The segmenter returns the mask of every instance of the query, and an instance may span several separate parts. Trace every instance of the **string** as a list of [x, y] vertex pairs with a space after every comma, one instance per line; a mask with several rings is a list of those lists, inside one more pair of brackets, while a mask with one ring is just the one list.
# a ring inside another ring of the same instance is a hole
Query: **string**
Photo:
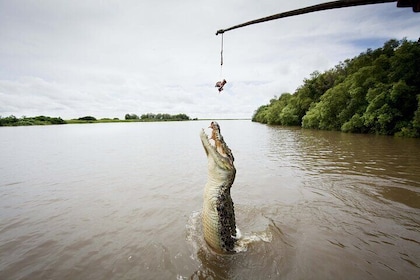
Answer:
[[223, 35], [222, 33], [221, 40], [221, 67], [223, 64]]
[[223, 66], [223, 33], [220, 35], [222, 35], [221, 38], [221, 62], [220, 66], [221, 64], [220, 73], [220, 78], [222, 78], [223, 68], [222, 70]]

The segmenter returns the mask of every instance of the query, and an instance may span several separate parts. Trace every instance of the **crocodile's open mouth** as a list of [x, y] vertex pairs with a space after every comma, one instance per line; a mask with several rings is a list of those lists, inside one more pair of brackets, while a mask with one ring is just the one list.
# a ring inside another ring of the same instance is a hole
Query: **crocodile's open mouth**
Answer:
[[230, 149], [224, 141], [224, 140], [221, 134], [219, 123], [212, 121], [209, 127], [210, 128], [212, 129], [210, 138], [207, 136], [209, 140], [209, 144], [213, 147], [214, 147], [216, 151], [232, 165], [233, 165], [234, 158], [232, 153]]

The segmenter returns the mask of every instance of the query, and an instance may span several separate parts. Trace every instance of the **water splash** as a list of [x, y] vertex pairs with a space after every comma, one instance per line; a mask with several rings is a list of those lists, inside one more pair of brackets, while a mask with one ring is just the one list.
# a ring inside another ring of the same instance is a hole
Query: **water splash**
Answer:
[[[242, 252], [246, 252], [248, 249], [249, 245], [258, 242], [264, 242], [269, 243], [271, 242], [273, 237], [271, 231], [270, 233], [269, 228], [267, 228], [267, 230], [259, 232], [250, 233], [243, 236], [239, 235], [238, 234], [238, 239], [236, 243], [234, 248], [235, 252], [239, 253]], [[240, 233], [239, 229], [236, 231]]]
[[[237, 241], [233, 251], [239, 253], [247, 251], [250, 245], [259, 242], [264, 242], [269, 243], [272, 241], [273, 237], [270, 226], [271, 222], [269, 219], [266, 219], [266, 229], [259, 231], [255, 231], [243, 234], [237, 226]], [[191, 243], [195, 252], [200, 249], [207, 246], [203, 238], [203, 234], [201, 226], [201, 211], [196, 211], [190, 214], [186, 227], [186, 240]], [[192, 260], [196, 257], [191, 256]]]

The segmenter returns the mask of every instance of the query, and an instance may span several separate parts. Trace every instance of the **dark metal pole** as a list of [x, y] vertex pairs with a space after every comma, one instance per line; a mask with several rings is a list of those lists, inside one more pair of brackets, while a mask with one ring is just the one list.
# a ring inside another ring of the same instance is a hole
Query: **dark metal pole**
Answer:
[[341, 8], [355, 6], [374, 4], [393, 2], [397, 2], [397, 0], [339, 0], [341, 1], [336, 1], [319, 4], [299, 9], [289, 11], [277, 14], [262, 18], [250, 21], [237, 25], [231, 27], [226, 29], [221, 29], [216, 32], [216, 35], [221, 34], [227, 31], [243, 27], [250, 25], [282, 18], [304, 14], [319, 11], [331, 9]]

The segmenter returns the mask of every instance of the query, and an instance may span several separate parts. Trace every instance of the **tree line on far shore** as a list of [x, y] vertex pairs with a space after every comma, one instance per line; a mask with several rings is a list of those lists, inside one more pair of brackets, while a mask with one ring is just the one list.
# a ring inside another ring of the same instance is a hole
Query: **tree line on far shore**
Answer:
[[13, 115], [4, 118], [0, 116], [0, 126], [21, 126], [42, 125], [53, 125], [64, 124], [67, 122], [65, 121], [59, 117], [38, 116], [34, 117], [26, 117], [24, 116], [20, 118], [18, 118]]
[[147, 113], [149, 114], [144, 114], [139, 117], [135, 114], [126, 114], [124, 120], [120, 120], [119, 118], [106, 118], [98, 119], [92, 116], [86, 116], [75, 119], [68, 120], [64, 120], [60, 117], [38, 116], [34, 117], [30, 117], [22, 116], [20, 119], [13, 115], [6, 117], [0, 117], [0, 126], [20, 126], [43, 125], [57, 125], [61, 124], [84, 123], [123, 122], [134, 121], [181, 121], [190, 120], [190, 117], [185, 114], [178, 114], [174, 115], [166, 114], [159, 114]]
[[190, 117], [185, 114], [178, 114], [174, 115], [162, 113], [155, 114], [153, 113], [146, 113], [148, 114], [143, 114], [139, 117], [138, 115], [134, 114], [126, 114], [125, 116], [125, 120], [144, 120], [163, 121], [169, 121], [173, 120], [175, 121], [190, 120]]
[[310, 78], [304, 80], [302, 85], [293, 94], [284, 93], [278, 98], [271, 99], [269, 104], [261, 106], [254, 113], [252, 120], [256, 122], [271, 124], [328, 130], [336, 130], [345, 132], [366, 133], [412, 137], [420, 137], [420, 43], [405, 40], [398, 41], [393, 39], [384, 43], [383, 47], [373, 50], [369, 49], [358, 56], [340, 63], [332, 69], [321, 73], [317, 71], [313, 72]]

